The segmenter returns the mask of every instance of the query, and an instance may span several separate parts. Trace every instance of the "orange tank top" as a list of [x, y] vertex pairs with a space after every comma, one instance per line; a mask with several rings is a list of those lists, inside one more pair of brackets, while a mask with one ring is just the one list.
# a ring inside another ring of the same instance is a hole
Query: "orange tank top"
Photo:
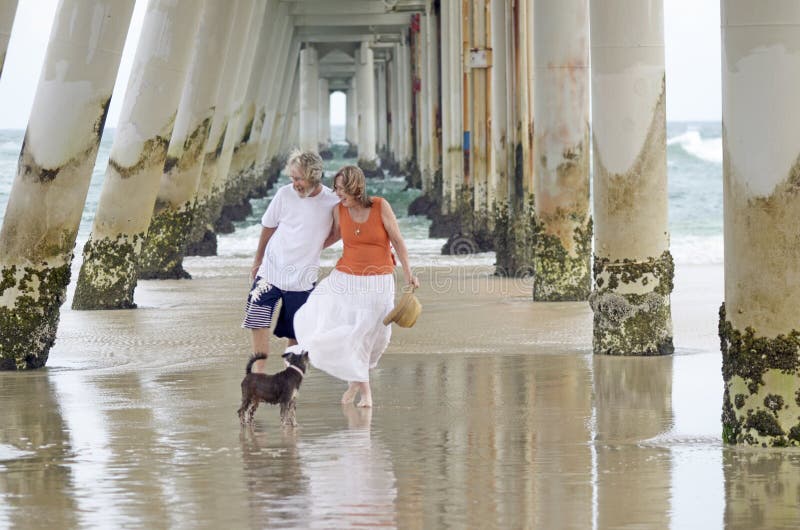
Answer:
[[349, 213], [348, 209], [341, 204], [338, 205], [340, 229], [344, 247], [343, 254], [336, 266], [336, 270], [353, 275], [380, 275], [393, 273], [395, 268], [395, 260], [390, 248], [389, 236], [382, 222], [381, 209], [384, 200], [379, 197], [373, 197], [367, 220], [362, 223], [355, 223]]

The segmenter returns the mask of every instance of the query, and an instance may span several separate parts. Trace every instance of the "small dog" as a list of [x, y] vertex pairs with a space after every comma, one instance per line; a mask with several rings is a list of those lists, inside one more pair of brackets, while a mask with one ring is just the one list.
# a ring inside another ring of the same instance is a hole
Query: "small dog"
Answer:
[[242, 403], [237, 412], [242, 426], [252, 424], [254, 415], [261, 401], [271, 404], [280, 404], [280, 415], [282, 425], [296, 426], [295, 412], [296, 404], [296, 397], [308, 366], [308, 352], [304, 351], [297, 353], [289, 349], [282, 355], [287, 367], [283, 371], [270, 375], [252, 372], [252, 366], [257, 360], [266, 359], [266, 354], [256, 354], [251, 357], [246, 367], [246, 374], [241, 384], [242, 394]]

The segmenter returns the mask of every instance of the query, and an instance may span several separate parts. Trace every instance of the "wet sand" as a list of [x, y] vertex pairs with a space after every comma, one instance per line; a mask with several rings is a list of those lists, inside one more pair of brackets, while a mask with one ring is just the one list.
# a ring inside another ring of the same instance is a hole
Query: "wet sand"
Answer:
[[[64, 306], [58, 339], [45, 371], [0, 374], [0, 527], [301, 528], [395, 527], [402, 528], [716, 528], [793, 527], [800, 517], [796, 494], [800, 489], [800, 451], [724, 448], [720, 439], [722, 384], [716, 324], [722, 293], [721, 266], [678, 267], [672, 301], [676, 355], [662, 358], [612, 358], [591, 355], [592, 315], [587, 303], [531, 303], [530, 284], [492, 277], [488, 267], [425, 268], [418, 296], [425, 309], [414, 329], [394, 328], [392, 344], [373, 374], [375, 409], [363, 410], [337, 404], [345, 384], [313, 369], [300, 388], [297, 429], [280, 428], [276, 407], [260, 407], [253, 430], [240, 430], [235, 413], [250, 340], [240, 327], [247, 269], [208, 267], [202, 259], [191, 263], [192, 281], [141, 281], [136, 295], [139, 310], [77, 313]], [[279, 355], [271, 356], [268, 371], [281, 369]], [[273, 340], [273, 352], [282, 351], [283, 341]]]

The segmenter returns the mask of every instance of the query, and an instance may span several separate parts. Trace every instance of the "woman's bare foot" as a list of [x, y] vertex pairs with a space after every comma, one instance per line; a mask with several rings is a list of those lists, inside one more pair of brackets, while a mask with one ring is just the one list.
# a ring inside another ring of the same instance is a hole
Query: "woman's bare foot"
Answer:
[[357, 393], [359, 388], [359, 384], [355, 382], [350, 382], [348, 388], [342, 396], [341, 401], [342, 404], [350, 404], [354, 402]]
[[360, 407], [372, 407], [372, 398], [370, 384], [367, 382], [360, 383], [361, 391], [361, 399], [357, 406]]

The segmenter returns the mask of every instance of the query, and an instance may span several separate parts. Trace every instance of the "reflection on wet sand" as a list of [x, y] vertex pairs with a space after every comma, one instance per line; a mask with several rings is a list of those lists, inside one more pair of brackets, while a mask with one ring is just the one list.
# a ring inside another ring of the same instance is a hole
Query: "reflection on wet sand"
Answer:
[[46, 371], [21, 374], [0, 374], [0, 492], [0, 527], [7, 528], [14, 526], [44, 527], [48, 526], [65, 528], [78, 526], [73, 478], [70, 467], [65, 462], [73, 456], [68, 427], [63, 420], [59, 403]]
[[[425, 306], [424, 318], [411, 330], [398, 331], [373, 376], [374, 411], [344, 408], [338, 403], [345, 385], [312, 368], [298, 398], [298, 429], [281, 428], [277, 407], [259, 407], [253, 431], [241, 430], [236, 415], [249, 342], [240, 327], [242, 288], [228, 276], [189, 282], [142, 282], [137, 311], [63, 312], [61, 330], [47, 370], [30, 373], [0, 373], [0, 527], [291, 528], [378, 526], [404, 528], [722, 528], [792, 527], [799, 520], [800, 456], [791, 450], [746, 451], [722, 446], [719, 433], [722, 387], [716, 339], [708, 347], [704, 329], [715, 330], [716, 319], [701, 320], [697, 314], [715, 314], [718, 299], [708, 309], [693, 301], [688, 312], [675, 311], [675, 328], [693, 326], [692, 350], [661, 358], [594, 357], [590, 353], [591, 310], [584, 304], [531, 304], [525, 296], [495, 291], [419, 292]], [[267, 365], [271, 373], [282, 368], [277, 355]], [[480, 276], [491, 287], [501, 280]]]
[[668, 431], [673, 424], [672, 409], [672, 356], [626, 358], [606, 356], [594, 356], [593, 364], [595, 396], [596, 424], [595, 446], [597, 462], [597, 527], [602, 528], [622, 528], [638, 525], [649, 528], [668, 528], [670, 519], [671, 452], [669, 447], [648, 441]]

